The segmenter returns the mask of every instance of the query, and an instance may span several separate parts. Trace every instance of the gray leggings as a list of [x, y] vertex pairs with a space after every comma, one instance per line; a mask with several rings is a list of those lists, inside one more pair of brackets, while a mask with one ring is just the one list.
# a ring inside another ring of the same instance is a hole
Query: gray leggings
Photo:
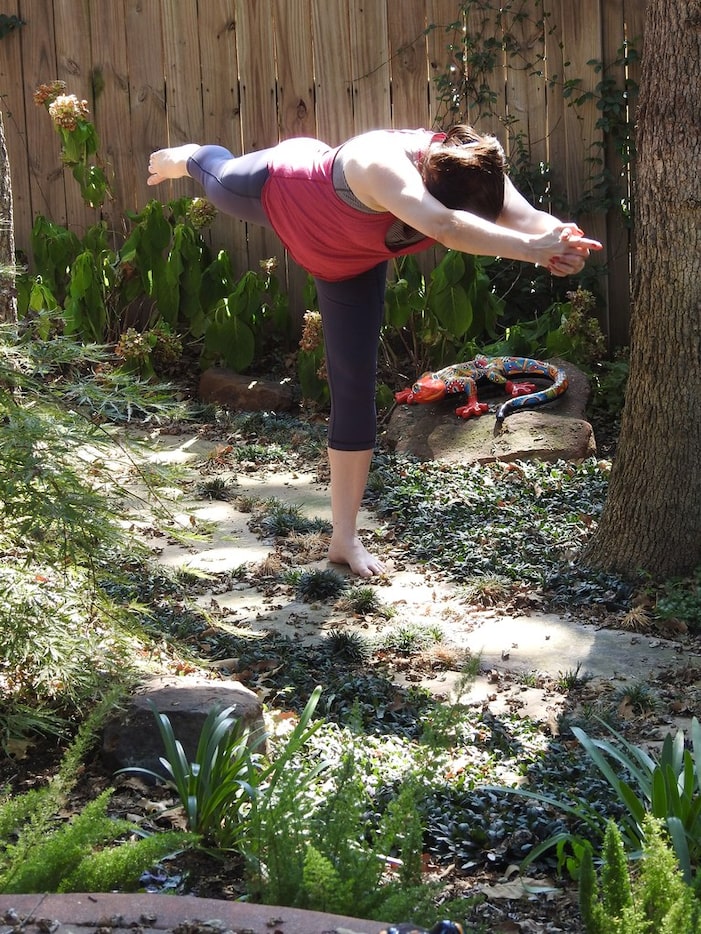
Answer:
[[[387, 263], [383, 262], [358, 276], [333, 282], [315, 278], [324, 334], [327, 372], [331, 398], [331, 409], [328, 430], [328, 444], [331, 449], [353, 451], [373, 449], [376, 438], [376, 418], [375, 397], [378, 341], [383, 318]], [[269, 228], [273, 227], [261, 204], [261, 192], [268, 175], [268, 149], [235, 157], [224, 147], [204, 146], [188, 162], [188, 173], [203, 186], [207, 198], [219, 209], [242, 220]]]

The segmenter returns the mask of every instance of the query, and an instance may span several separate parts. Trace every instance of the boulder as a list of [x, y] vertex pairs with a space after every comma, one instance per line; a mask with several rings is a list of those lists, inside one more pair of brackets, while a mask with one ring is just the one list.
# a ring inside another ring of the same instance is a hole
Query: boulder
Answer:
[[167, 775], [158, 759], [165, 753], [153, 708], [169, 717], [176, 737], [181, 743], [189, 762], [194, 760], [201, 730], [207, 716], [212, 708], [224, 709], [231, 706], [235, 707], [234, 714], [258, 737], [264, 730], [262, 704], [254, 693], [236, 681], [214, 681], [195, 676], [153, 677], [140, 686], [123, 708], [106, 725], [103, 732], [102, 755], [106, 765], [114, 770], [132, 767], [146, 768]]
[[[557, 399], [538, 408], [518, 410], [507, 417], [500, 427], [495, 418], [496, 408], [508, 398], [497, 386], [478, 384], [479, 401], [490, 403], [490, 411], [481, 417], [464, 420], [455, 415], [455, 409], [465, 400], [463, 395], [451, 395], [437, 403], [395, 406], [383, 438], [392, 449], [419, 459], [462, 464], [537, 459], [550, 462], [560, 460], [580, 460], [596, 454], [596, 446], [592, 425], [583, 417], [590, 394], [589, 381], [583, 372], [567, 362], [553, 361], [566, 370], [569, 383], [567, 391]], [[544, 389], [550, 381], [531, 380]]]
[[212, 367], [204, 372], [200, 378], [198, 392], [199, 397], [202, 401], [216, 403], [235, 410], [246, 411], [290, 411], [294, 405], [294, 396], [289, 380], [285, 380], [278, 382], [240, 374], [223, 367]]

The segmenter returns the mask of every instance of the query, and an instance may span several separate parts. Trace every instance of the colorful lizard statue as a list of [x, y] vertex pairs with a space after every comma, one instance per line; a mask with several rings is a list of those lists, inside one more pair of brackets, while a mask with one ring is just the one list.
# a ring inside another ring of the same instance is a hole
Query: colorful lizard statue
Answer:
[[463, 928], [461, 924], [447, 920], [437, 922], [430, 930], [422, 927], [418, 927], [411, 923], [401, 923], [382, 930], [379, 934], [463, 934]]
[[[496, 414], [496, 420], [500, 425], [510, 413], [518, 409], [542, 405], [562, 395], [569, 385], [565, 370], [549, 363], [524, 357], [509, 356], [491, 357], [477, 355], [473, 360], [448, 366], [438, 371], [425, 373], [408, 389], [395, 393], [397, 403], [419, 404], [438, 401], [448, 394], [467, 393], [467, 403], [454, 410], [460, 418], [478, 417], [488, 411], [488, 404], [478, 402], [477, 383], [483, 378], [502, 386], [512, 397], [499, 407]], [[511, 376], [528, 376], [551, 379], [553, 385], [538, 391], [535, 384], [528, 382], [513, 383]]]

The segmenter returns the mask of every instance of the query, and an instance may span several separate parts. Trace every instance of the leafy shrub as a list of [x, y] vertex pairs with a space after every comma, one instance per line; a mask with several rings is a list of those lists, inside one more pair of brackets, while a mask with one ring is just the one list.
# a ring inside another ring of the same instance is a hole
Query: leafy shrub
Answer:
[[6, 706], [31, 704], [41, 709], [47, 702], [65, 713], [78, 710], [86, 700], [103, 691], [108, 677], [116, 675], [123, 666], [120, 656], [124, 646], [117, 630], [108, 635], [98, 619], [94, 590], [84, 574], [76, 573], [60, 575], [50, 569], [19, 565], [0, 565], [0, 696]]
[[[248, 271], [237, 280], [228, 255], [222, 251], [213, 260], [200, 229], [213, 221], [216, 211], [204, 198], [180, 198], [165, 206], [154, 198], [140, 212], [127, 215], [130, 228], [124, 242], [116, 250], [104, 221], [89, 227], [81, 241], [74, 233], [42, 216], [37, 217], [31, 236], [37, 276], [20, 276], [18, 309], [21, 316], [49, 309], [56, 330], [100, 343], [119, 340], [118, 349], [128, 368], [150, 377], [165, 355], [168, 361], [179, 354], [177, 332], [201, 341], [203, 366], [220, 359], [238, 372], [250, 366], [268, 323], [278, 336], [288, 328], [288, 300], [277, 282], [275, 257], [261, 262], [261, 272]], [[110, 190], [98, 153], [99, 140], [88, 114], [87, 103], [66, 92], [64, 81], [39, 86], [34, 102], [47, 107], [61, 139], [63, 164], [71, 167], [86, 204], [100, 206]], [[122, 320], [128, 322], [133, 311], [142, 319], [126, 330], [121, 341]]]
[[394, 279], [388, 283], [385, 298], [385, 319], [382, 332], [382, 348], [388, 368], [392, 373], [401, 372], [398, 364], [408, 360], [416, 375], [431, 368], [475, 356], [475, 342], [495, 333], [495, 324], [504, 307], [494, 293], [479, 257], [448, 250], [427, 277], [422, 274], [416, 256], [406, 256], [397, 261]]
[[591, 848], [587, 847], [582, 864], [580, 880], [580, 907], [587, 934], [648, 934], [652, 931], [658, 931], [662, 934], [699, 934], [701, 930], [701, 905], [696, 898], [693, 890], [683, 879], [668, 840], [665, 836], [660, 822], [647, 815], [643, 827], [645, 840], [640, 868], [631, 872], [625, 853], [620, 833], [614, 822], [608, 822], [603, 849], [601, 870], [596, 877]]
[[620, 416], [623, 408], [630, 369], [628, 348], [624, 348], [616, 353], [612, 360], [599, 361], [592, 369], [594, 395], [591, 402], [591, 407], [595, 412], [613, 416]]
[[[701, 854], [701, 723], [694, 717], [691, 726], [691, 749], [686, 748], [684, 731], [680, 729], [675, 735], [669, 734], [665, 737], [657, 760], [641, 747], [631, 744], [609, 726], [605, 727], [617, 742], [590, 738], [582, 729], [574, 727], [572, 731], [588, 755], [614, 790], [627, 811], [623, 821], [623, 838], [629, 848], [633, 849], [645, 841], [645, 818], [650, 814], [663, 823], [670, 836], [674, 852], [686, 881], [691, 882], [693, 868], [698, 865]], [[611, 760], [621, 766], [627, 778], [622, 778], [610, 765]]]
[[[351, 748], [332, 771], [321, 762], [316, 766], [295, 761], [281, 773], [276, 791], [260, 798], [244, 841], [251, 898], [267, 904], [286, 905], [369, 918], [386, 918], [388, 909], [397, 916], [406, 916], [409, 911], [420, 920], [419, 904], [428, 915], [430, 887], [421, 885], [421, 853], [422, 831], [416, 807], [416, 790], [409, 781], [378, 818], [371, 818], [372, 801], [363, 784], [356, 754]], [[387, 855], [395, 855], [399, 873], [392, 882], [386, 873]]]
[[136, 890], [141, 872], [156, 860], [175, 850], [193, 844], [195, 837], [182, 833], [159, 834], [154, 837], [121, 843], [121, 838], [135, 830], [132, 822], [112, 819], [107, 813], [112, 791], [105, 791], [67, 821], [60, 821], [58, 815], [81, 770], [81, 765], [107, 715], [113, 710], [118, 695], [114, 691], [93, 709], [66, 751], [57, 773], [47, 785], [18, 795], [0, 795], [0, 893], [35, 893], [65, 891], [85, 891]]

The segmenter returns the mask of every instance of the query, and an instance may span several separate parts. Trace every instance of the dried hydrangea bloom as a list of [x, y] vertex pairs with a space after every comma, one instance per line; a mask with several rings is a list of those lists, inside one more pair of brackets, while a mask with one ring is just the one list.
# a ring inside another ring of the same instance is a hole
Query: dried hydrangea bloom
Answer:
[[269, 258], [260, 260], [259, 265], [265, 274], [269, 276], [274, 273], [278, 266], [278, 261], [277, 257], [271, 257]]
[[323, 338], [321, 316], [319, 312], [307, 310], [304, 315], [304, 324], [302, 333], [299, 344], [300, 348], [305, 351], [312, 352], [323, 344]]
[[54, 122], [57, 126], [69, 131], [73, 131], [77, 128], [79, 121], [83, 120], [88, 116], [89, 112], [86, 99], [81, 101], [73, 94], [70, 95], [60, 94], [49, 105], [49, 113]]
[[41, 106], [52, 103], [56, 98], [64, 93], [66, 89], [66, 82], [59, 80], [46, 84], [41, 84], [34, 93], [33, 98], [36, 105]]
[[212, 223], [217, 215], [217, 210], [211, 202], [202, 197], [194, 197], [187, 210], [187, 216], [195, 229], [199, 229]]

